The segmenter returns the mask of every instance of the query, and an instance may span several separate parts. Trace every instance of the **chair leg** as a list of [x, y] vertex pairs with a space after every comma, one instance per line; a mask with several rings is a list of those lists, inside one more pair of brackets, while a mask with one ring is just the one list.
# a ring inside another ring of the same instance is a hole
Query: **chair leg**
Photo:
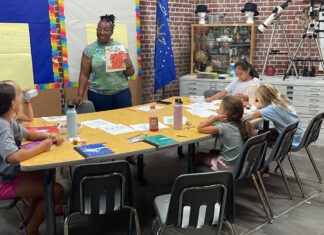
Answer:
[[322, 182], [322, 178], [316, 165], [314, 160], [312, 156], [309, 148], [307, 147], [305, 147], [306, 150], [310, 160], [312, 164], [318, 179], [321, 184]]
[[258, 185], [255, 177], [254, 174], [251, 174], [251, 177], [255, 187], [260, 200], [264, 210], [267, 218], [268, 218], [269, 222], [273, 221], [272, 220], [272, 219], [268, 211], [267, 207], [265, 203], [265, 201], [263, 197], [260, 189]]
[[236, 230], [235, 225], [230, 223], [228, 220], [224, 220], [224, 222], [228, 229], [230, 235], [236, 235], [238, 234]]
[[[277, 172], [279, 168], [278, 164], [275, 168], [274, 172]], [[282, 164], [285, 158], [281, 158], [283, 159], [280, 159], [280, 161]]]
[[154, 218], [152, 223], [151, 228], [150, 234], [153, 235], [154, 233], [154, 229], [155, 231], [156, 224], [158, 221], [158, 219], [156, 218]]
[[288, 192], [291, 200], [293, 199], [291, 190], [288, 183], [285, 172], [281, 164], [280, 160], [277, 160], [277, 163], [280, 170], [281, 174], [286, 186]]
[[267, 204], [269, 209], [270, 215], [273, 220], [274, 216], [274, 213], [271, 205], [270, 202], [268, 195], [263, 182], [260, 172], [258, 171], [256, 174], [261, 186], [261, 190], [262, 189], [266, 204]]
[[298, 173], [294, 163], [292, 159], [290, 154], [288, 152], [288, 159], [289, 161], [294, 174], [299, 187], [301, 191], [303, 197], [306, 198], [305, 192], [303, 187]]

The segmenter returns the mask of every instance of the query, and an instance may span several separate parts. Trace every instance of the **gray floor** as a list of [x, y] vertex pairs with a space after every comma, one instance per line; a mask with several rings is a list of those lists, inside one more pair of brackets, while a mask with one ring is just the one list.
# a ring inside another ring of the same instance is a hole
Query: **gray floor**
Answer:
[[[266, 220], [263, 210], [251, 181], [247, 180], [236, 183], [236, 217], [235, 222], [236, 228], [239, 234], [250, 234], [254, 235], [275, 234], [285, 235], [286, 234], [324, 234], [324, 226], [323, 222], [324, 212], [324, 185], [319, 183], [308, 158], [303, 151], [293, 155], [308, 197], [302, 198], [301, 193], [294, 179], [293, 174], [287, 161], [284, 165], [293, 194], [294, 198], [290, 200], [280, 175], [272, 172], [269, 177], [263, 178], [276, 216], [276, 218], [271, 225]], [[176, 150], [167, 150], [157, 154], [145, 156], [145, 163], [144, 172], [147, 182], [145, 185], [137, 183], [136, 178], [136, 167], [133, 167], [136, 198], [136, 205], [139, 214], [142, 234], [149, 234], [151, 222], [155, 215], [153, 203], [154, 196], [170, 192], [174, 180], [178, 175], [186, 172], [187, 167], [186, 160], [178, 158]], [[0, 213], [0, 235], [11, 235], [16, 234], [16, 228], [20, 220], [14, 210], [2, 210]], [[324, 162], [323, 155], [324, 147], [312, 146], [311, 150], [322, 176], [324, 177]], [[207, 141], [200, 144], [196, 151], [207, 151], [213, 143]], [[63, 217], [57, 217], [57, 231], [59, 235], [63, 234]], [[60, 182], [67, 188], [69, 187], [66, 180], [60, 178]], [[41, 225], [41, 235], [46, 234], [44, 225]], [[19, 204], [20, 208], [26, 211], [23, 204]], [[223, 234], [227, 234], [225, 228]]]

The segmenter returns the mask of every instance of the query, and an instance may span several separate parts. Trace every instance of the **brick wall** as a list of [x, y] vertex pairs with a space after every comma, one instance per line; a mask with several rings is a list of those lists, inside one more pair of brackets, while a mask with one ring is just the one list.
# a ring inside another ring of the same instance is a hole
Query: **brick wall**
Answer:
[[[186, 74], [190, 73], [190, 44], [191, 24], [198, 23], [198, 17], [194, 14], [197, 4], [207, 4], [210, 13], [225, 13], [224, 23], [245, 23], [245, 17], [240, 11], [248, 1], [238, 0], [169, 0], [170, 28], [171, 33], [173, 50], [175, 58], [176, 73], [178, 78]], [[155, 7], [156, 1], [146, 0], [140, 0], [141, 36], [143, 83], [143, 102], [147, 102], [163, 98], [161, 89], [155, 94], [153, 93], [154, 79], [154, 68], [153, 64], [154, 54], [155, 32]], [[300, 42], [303, 31], [300, 21], [303, 9], [309, 6], [309, 1], [301, 0], [293, 0], [282, 13], [281, 20], [292, 52], [294, 53], [297, 47]], [[256, 32], [256, 41], [254, 57], [254, 63], [259, 73], [261, 73], [269, 43], [272, 31], [272, 26], [262, 33]], [[258, 7], [259, 16], [254, 18], [256, 26], [258, 26], [271, 15], [273, 9], [286, 1], [282, 0], [254, 0]], [[284, 74], [286, 68], [290, 61], [285, 55], [277, 55], [275, 56], [269, 56], [267, 65], [275, 65], [278, 74]], [[287, 50], [282, 29], [278, 28], [275, 32], [271, 48], [285, 53]], [[308, 57], [308, 52], [309, 42], [311, 42], [311, 54], [312, 58], [318, 58], [316, 46], [314, 40], [305, 39], [301, 47], [298, 51], [298, 57]], [[165, 87], [165, 97], [169, 97], [174, 95], [178, 95], [179, 86], [178, 79]], [[316, 74], [319, 74], [318, 69], [318, 63], [314, 63], [317, 69]], [[299, 67], [301, 71], [304, 65], [302, 62]], [[322, 1], [314, 1], [317, 5]]]

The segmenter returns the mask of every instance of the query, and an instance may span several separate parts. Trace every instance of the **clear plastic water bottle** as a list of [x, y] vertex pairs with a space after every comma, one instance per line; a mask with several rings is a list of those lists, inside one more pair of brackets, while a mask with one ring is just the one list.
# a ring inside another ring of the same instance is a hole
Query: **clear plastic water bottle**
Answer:
[[159, 130], [158, 122], [158, 118], [157, 111], [155, 107], [155, 105], [151, 105], [150, 107], [149, 116], [149, 130], [153, 132], [155, 132]]
[[249, 103], [251, 106], [255, 104], [255, 93], [257, 89], [257, 87], [255, 83], [253, 82], [251, 82], [248, 86], [248, 91]]
[[77, 136], [77, 113], [75, 108], [75, 104], [73, 101], [69, 100], [67, 103], [68, 110], [66, 111], [67, 125], [67, 130], [68, 138], [76, 138]]
[[230, 77], [235, 77], [235, 63], [230, 63]]
[[35, 89], [31, 89], [25, 92], [24, 95], [24, 100], [28, 100], [34, 97], [38, 96], [38, 90], [34, 88]]
[[183, 129], [182, 128], [182, 102], [180, 98], [176, 98], [178, 99], [175, 99], [174, 112], [174, 129], [179, 130]]

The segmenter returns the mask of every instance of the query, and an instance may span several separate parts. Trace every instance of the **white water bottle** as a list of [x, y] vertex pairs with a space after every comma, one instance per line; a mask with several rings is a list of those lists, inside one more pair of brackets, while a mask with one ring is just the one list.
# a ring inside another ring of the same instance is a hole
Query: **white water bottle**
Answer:
[[34, 88], [35, 89], [31, 89], [25, 92], [24, 95], [24, 100], [28, 100], [34, 97], [38, 96], [38, 90]]
[[76, 138], [77, 136], [77, 113], [75, 109], [75, 104], [73, 101], [69, 100], [67, 103], [68, 110], [66, 111], [67, 125], [67, 130], [68, 138]]

